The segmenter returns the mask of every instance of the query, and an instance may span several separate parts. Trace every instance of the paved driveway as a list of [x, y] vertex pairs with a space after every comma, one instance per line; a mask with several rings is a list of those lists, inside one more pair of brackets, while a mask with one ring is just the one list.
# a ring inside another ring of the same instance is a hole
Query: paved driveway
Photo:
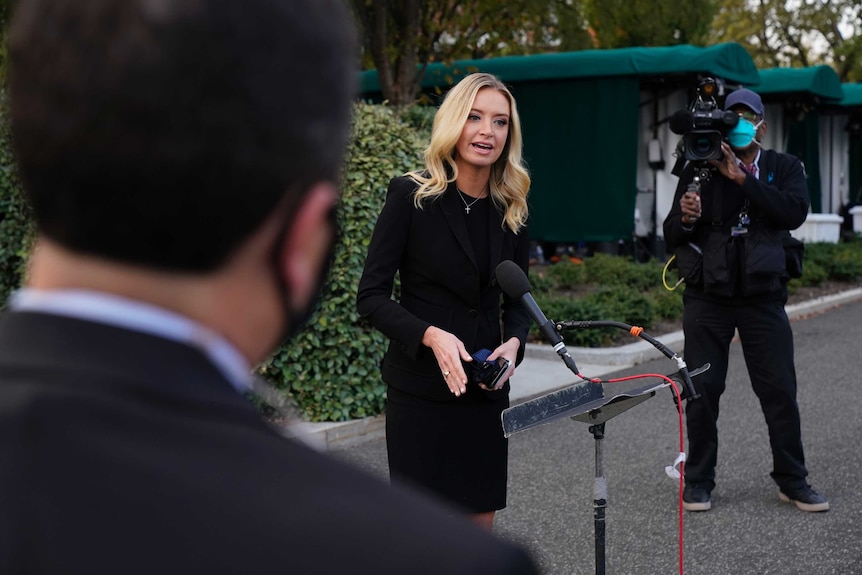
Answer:
[[[859, 477], [862, 472], [862, 302], [854, 302], [793, 322], [804, 441], [811, 483], [830, 499], [831, 512], [810, 515], [778, 500], [777, 491], [769, 476], [771, 460], [765, 423], [751, 388], [738, 343], [732, 344], [728, 389], [723, 397], [717, 484], [710, 513], [684, 514], [684, 565], [687, 575], [774, 574], [787, 575], [862, 574], [862, 492]], [[678, 423], [669, 388], [662, 390], [653, 398], [607, 422], [603, 461], [608, 484], [607, 533], [607, 574], [634, 575], [679, 573], [678, 485], [667, 477], [663, 467], [672, 463], [678, 452]], [[509, 507], [497, 515], [496, 532], [530, 547], [546, 574], [595, 574], [593, 522], [594, 440], [586, 424], [565, 419], [516, 434], [510, 440]], [[336, 454], [385, 477], [385, 440], [378, 439], [334, 450]], [[660, 358], [607, 377], [643, 373], [668, 373], [675, 368], [669, 360]]]

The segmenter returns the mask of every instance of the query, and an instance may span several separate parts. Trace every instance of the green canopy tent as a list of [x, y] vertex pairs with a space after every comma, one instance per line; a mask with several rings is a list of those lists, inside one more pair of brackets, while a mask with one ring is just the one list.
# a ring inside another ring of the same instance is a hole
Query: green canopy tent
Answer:
[[786, 152], [796, 155], [803, 161], [806, 167], [812, 212], [822, 213], [822, 200], [819, 129], [821, 103], [838, 102], [845, 96], [839, 77], [831, 67], [824, 65], [804, 68], [773, 68], [760, 71], [760, 81], [750, 87], [762, 96], [765, 102], [780, 102], [784, 105], [787, 134]]
[[[712, 75], [733, 83], [750, 84], [758, 82], [758, 73], [748, 53], [739, 44], [727, 43], [710, 47], [682, 46], [583, 51], [460, 61], [449, 64], [434, 63], [427, 66], [420, 86], [426, 94], [439, 95], [465, 75], [477, 71], [495, 74], [510, 86], [516, 98], [524, 132], [524, 155], [532, 175], [530, 236], [536, 240], [570, 243], [582, 241], [605, 242], [632, 238], [635, 203], [640, 122], [640, 92], [644, 83], [653, 82], [668, 91], [696, 85], [698, 74]], [[376, 71], [362, 72], [360, 79], [362, 97], [379, 101], [380, 91]]]
[[759, 71], [760, 81], [750, 87], [764, 97], [775, 96], [783, 98], [795, 96], [811, 96], [822, 99], [835, 101], [840, 100], [844, 97], [842, 85], [838, 76], [830, 66], [823, 65], [805, 68], [772, 68]]
[[842, 83], [843, 98], [829, 106], [829, 111], [848, 116], [848, 121], [844, 129], [848, 132], [849, 154], [848, 168], [849, 200], [849, 205], [862, 205], [862, 83]]
[[848, 108], [858, 108], [862, 109], [862, 83], [844, 83], [842, 86], [843, 97], [835, 105]]
[[[699, 47], [690, 45], [581, 51], [457, 61], [450, 64], [432, 63], [427, 66], [421, 82], [422, 89], [452, 86], [467, 74], [479, 71], [496, 75], [508, 83], [515, 83], [572, 78], [620, 76], [662, 76], [697, 72], [708, 73], [739, 83], [757, 83], [758, 74], [749, 55], [738, 43], [727, 43], [709, 47]], [[360, 93], [368, 97], [379, 96], [380, 90], [376, 69], [360, 72]]]

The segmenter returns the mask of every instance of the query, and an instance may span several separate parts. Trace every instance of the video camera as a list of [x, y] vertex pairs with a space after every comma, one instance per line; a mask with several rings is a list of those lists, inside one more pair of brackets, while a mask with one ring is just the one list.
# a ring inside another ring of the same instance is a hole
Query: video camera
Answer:
[[685, 160], [703, 162], [712, 159], [719, 160], [723, 155], [721, 148], [721, 143], [728, 131], [735, 127], [739, 120], [738, 115], [733, 112], [719, 110], [716, 98], [718, 87], [716, 80], [710, 77], [706, 77], [701, 80], [697, 88], [697, 96], [690, 109], [681, 110], [673, 114], [669, 123], [672, 132], [683, 136], [681, 143]]

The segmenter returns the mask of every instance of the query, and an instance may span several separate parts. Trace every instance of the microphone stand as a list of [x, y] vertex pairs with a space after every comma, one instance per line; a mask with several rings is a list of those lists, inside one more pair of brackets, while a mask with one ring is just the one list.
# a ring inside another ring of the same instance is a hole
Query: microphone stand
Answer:
[[607, 481], [603, 465], [603, 442], [605, 435], [605, 425], [606, 421], [639, 404], [653, 396], [656, 390], [669, 384], [664, 383], [650, 388], [646, 388], [615, 397], [610, 401], [602, 405], [596, 406], [583, 413], [573, 416], [572, 420], [590, 423], [589, 432], [594, 436], [595, 459], [594, 498], [593, 502], [594, 512], [595, 562], [595, 575], [606, 575], [606, 511], [608, 502]]
[[[567, 366], [585, 381], [511, 407], [502, 412], [503, 433], [507, 438], [516, 433], [564, 417], [590, 424], [589, 431], [594, 437], [595, 452], [594, 505], [595, 575], [606, 575], [606, 514], [608, 499], [606, 478], [603, 463], [603, 442], [605, 435], [605, 423], [610, 419], [636, 406], [655, 395], [655, 391], [671, 385], [665, 380], [606, 398], [600, 381], [586, 379], [573, 366], [575, 362], [563, 360]], [[681, 357], [657, 340], [630, 325], [612, 321], [564, 321], [554, 323], [554, 329], [558, 331], [581, 328], [604, 327], [617, 327], [625, 329], [647, 341], [677, 363], [678, 371], [668, 377], [676, 382], [684, 384], [690, 401], [699, 397], [694, 388], [690, 378], [710, 369], [709, 363], [690, 373]]]

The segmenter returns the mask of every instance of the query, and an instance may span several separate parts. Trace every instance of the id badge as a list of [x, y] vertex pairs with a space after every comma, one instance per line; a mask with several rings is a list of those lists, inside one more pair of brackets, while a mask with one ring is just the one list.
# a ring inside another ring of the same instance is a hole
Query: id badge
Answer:
[[736, 237], [744, 235], [748, 233], [748, 228], [742, 225], [738, 225], [731, 228], [731, 236]]

